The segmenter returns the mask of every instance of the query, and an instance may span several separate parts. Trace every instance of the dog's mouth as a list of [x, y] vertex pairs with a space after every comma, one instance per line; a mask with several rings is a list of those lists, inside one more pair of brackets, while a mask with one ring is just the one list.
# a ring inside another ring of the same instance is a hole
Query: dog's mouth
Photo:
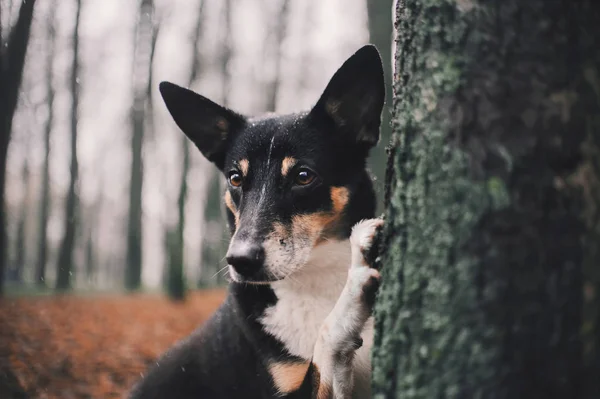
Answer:
[[239, 283], [254, 285], [267, 285], [284, 279], [286, 277], [279, 278], [263, 272], [259, 272], [254, 275], [250, 276], [244, 276], [234, 270], [236, 269], [229, 264], [229, 275], [232, 282]]

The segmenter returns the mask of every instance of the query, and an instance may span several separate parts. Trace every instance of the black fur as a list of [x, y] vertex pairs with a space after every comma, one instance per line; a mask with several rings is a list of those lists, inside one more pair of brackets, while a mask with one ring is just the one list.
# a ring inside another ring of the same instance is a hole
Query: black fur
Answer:
[[[336, 73], [311, 112], [257, 119], [247, 118], [218, 105], [194, 92], [166, 82], [160, 83], [160, 90], [167, 106], [176, 123], [208, 159], [222, 171], [226, 178], [232, 173], [240, 172], [239, 160], [249, 160], [250, 167], [240, 188], [230, 184], [228, 189], [240, 220], [236, 231], [234, 213], [228, 210], [228, 221], [237, 239], [258, 243], [271, 231], [275, 222], [288, 226], [295, 216], [332, 211], [331, 187], [345, 187], [351, 197], [336, 227], [327, 232], [328, 238], [339, 239], [348, 237], [352, 226], [361, 219], [374, 217], [375, 195], [365, 165], [369, 149], [378, 142], [380, 118], [384, 96], [382, 64], [376, 49], [372, 46], [365, 46], [352, 56]], [[259, 321], [266, 308], [277, 305], [277, 297], [268, 284], [252, 284], [231, 282], [225, 302], [208, 322], [161, 357], [133, 390], [130, 397], [136, 399], [192, 398], [197, 399], [273, 398], [278, 396], [266, 365], [273, 361], [310, 361], [293, 357], [279, 340], [264, 331]], [[311, 398], [318, 385], [318, 372], [311, 363], [301, 388], [285, 397], [292, 398]], [[304, 187], [293, 182], [299, 167], [308, 168], [316, 174], [315, 180]], [[290, 156], [299, 161], [285, 178], [281, 173], [282, 158]], [[272, 277], [263, 269], [247, 277], [247, 281], [269, 281]]]

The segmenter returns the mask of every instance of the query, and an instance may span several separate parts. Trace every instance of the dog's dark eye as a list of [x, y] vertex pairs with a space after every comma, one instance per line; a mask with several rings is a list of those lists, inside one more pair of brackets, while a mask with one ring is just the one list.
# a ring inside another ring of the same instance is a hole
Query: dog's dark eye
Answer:
[[308, 169], [304, 168], [299, 170], [295, 178], [295, 183], [298, 185], [304, 186], [309, 184], [314, 181], [315, 177], [316, 177], [315, 173]]
[[232, 186], [237, 187], [241, 186], [243, 181], [241, 174], [240, 174], [237, 172], [230, 172], [229, 177], [229, 181]]

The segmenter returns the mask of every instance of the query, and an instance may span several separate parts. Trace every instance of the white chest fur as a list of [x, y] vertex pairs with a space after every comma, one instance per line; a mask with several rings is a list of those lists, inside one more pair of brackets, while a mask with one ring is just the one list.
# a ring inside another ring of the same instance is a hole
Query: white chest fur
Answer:
[[[351, 258], [350, 244], [348, 240], [323, 244], [315, 248], [308, 263], [300, 270], [284, 280], [271, 284], [278, 299], [276, 305], [267, 309], [261, 321], [266, 331], [273, 335], [283, 342], [288, 351], [292, 354], [308, 360], [312, 358], [314, 347], [318, 336], [319, 330], [325, 319], [333, 308], [342, 291], [346, 281]], [[363, 345], [357, 352], [354, 364], [354, 370], [356, 391], [364, 392], [361, 397], [368, 397], [367, 389], [370, 382], [370, 350], [372, 345], [373, 331], [373, 323], [371, 318], [365, 327], [362, 335]]]

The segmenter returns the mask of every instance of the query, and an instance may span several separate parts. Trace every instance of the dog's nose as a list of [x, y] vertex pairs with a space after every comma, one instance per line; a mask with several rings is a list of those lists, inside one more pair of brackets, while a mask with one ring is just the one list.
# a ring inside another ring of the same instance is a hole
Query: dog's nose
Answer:
[[244, 241], [239, 242], [233, 242], [228, 251], [226, 257], [227, 263], [234, 268], [236, 272], [245, 277], [250, 277], [258, 271], [263, 265], [265, 258], [265, 252], [262, 246], [257, 244]]

